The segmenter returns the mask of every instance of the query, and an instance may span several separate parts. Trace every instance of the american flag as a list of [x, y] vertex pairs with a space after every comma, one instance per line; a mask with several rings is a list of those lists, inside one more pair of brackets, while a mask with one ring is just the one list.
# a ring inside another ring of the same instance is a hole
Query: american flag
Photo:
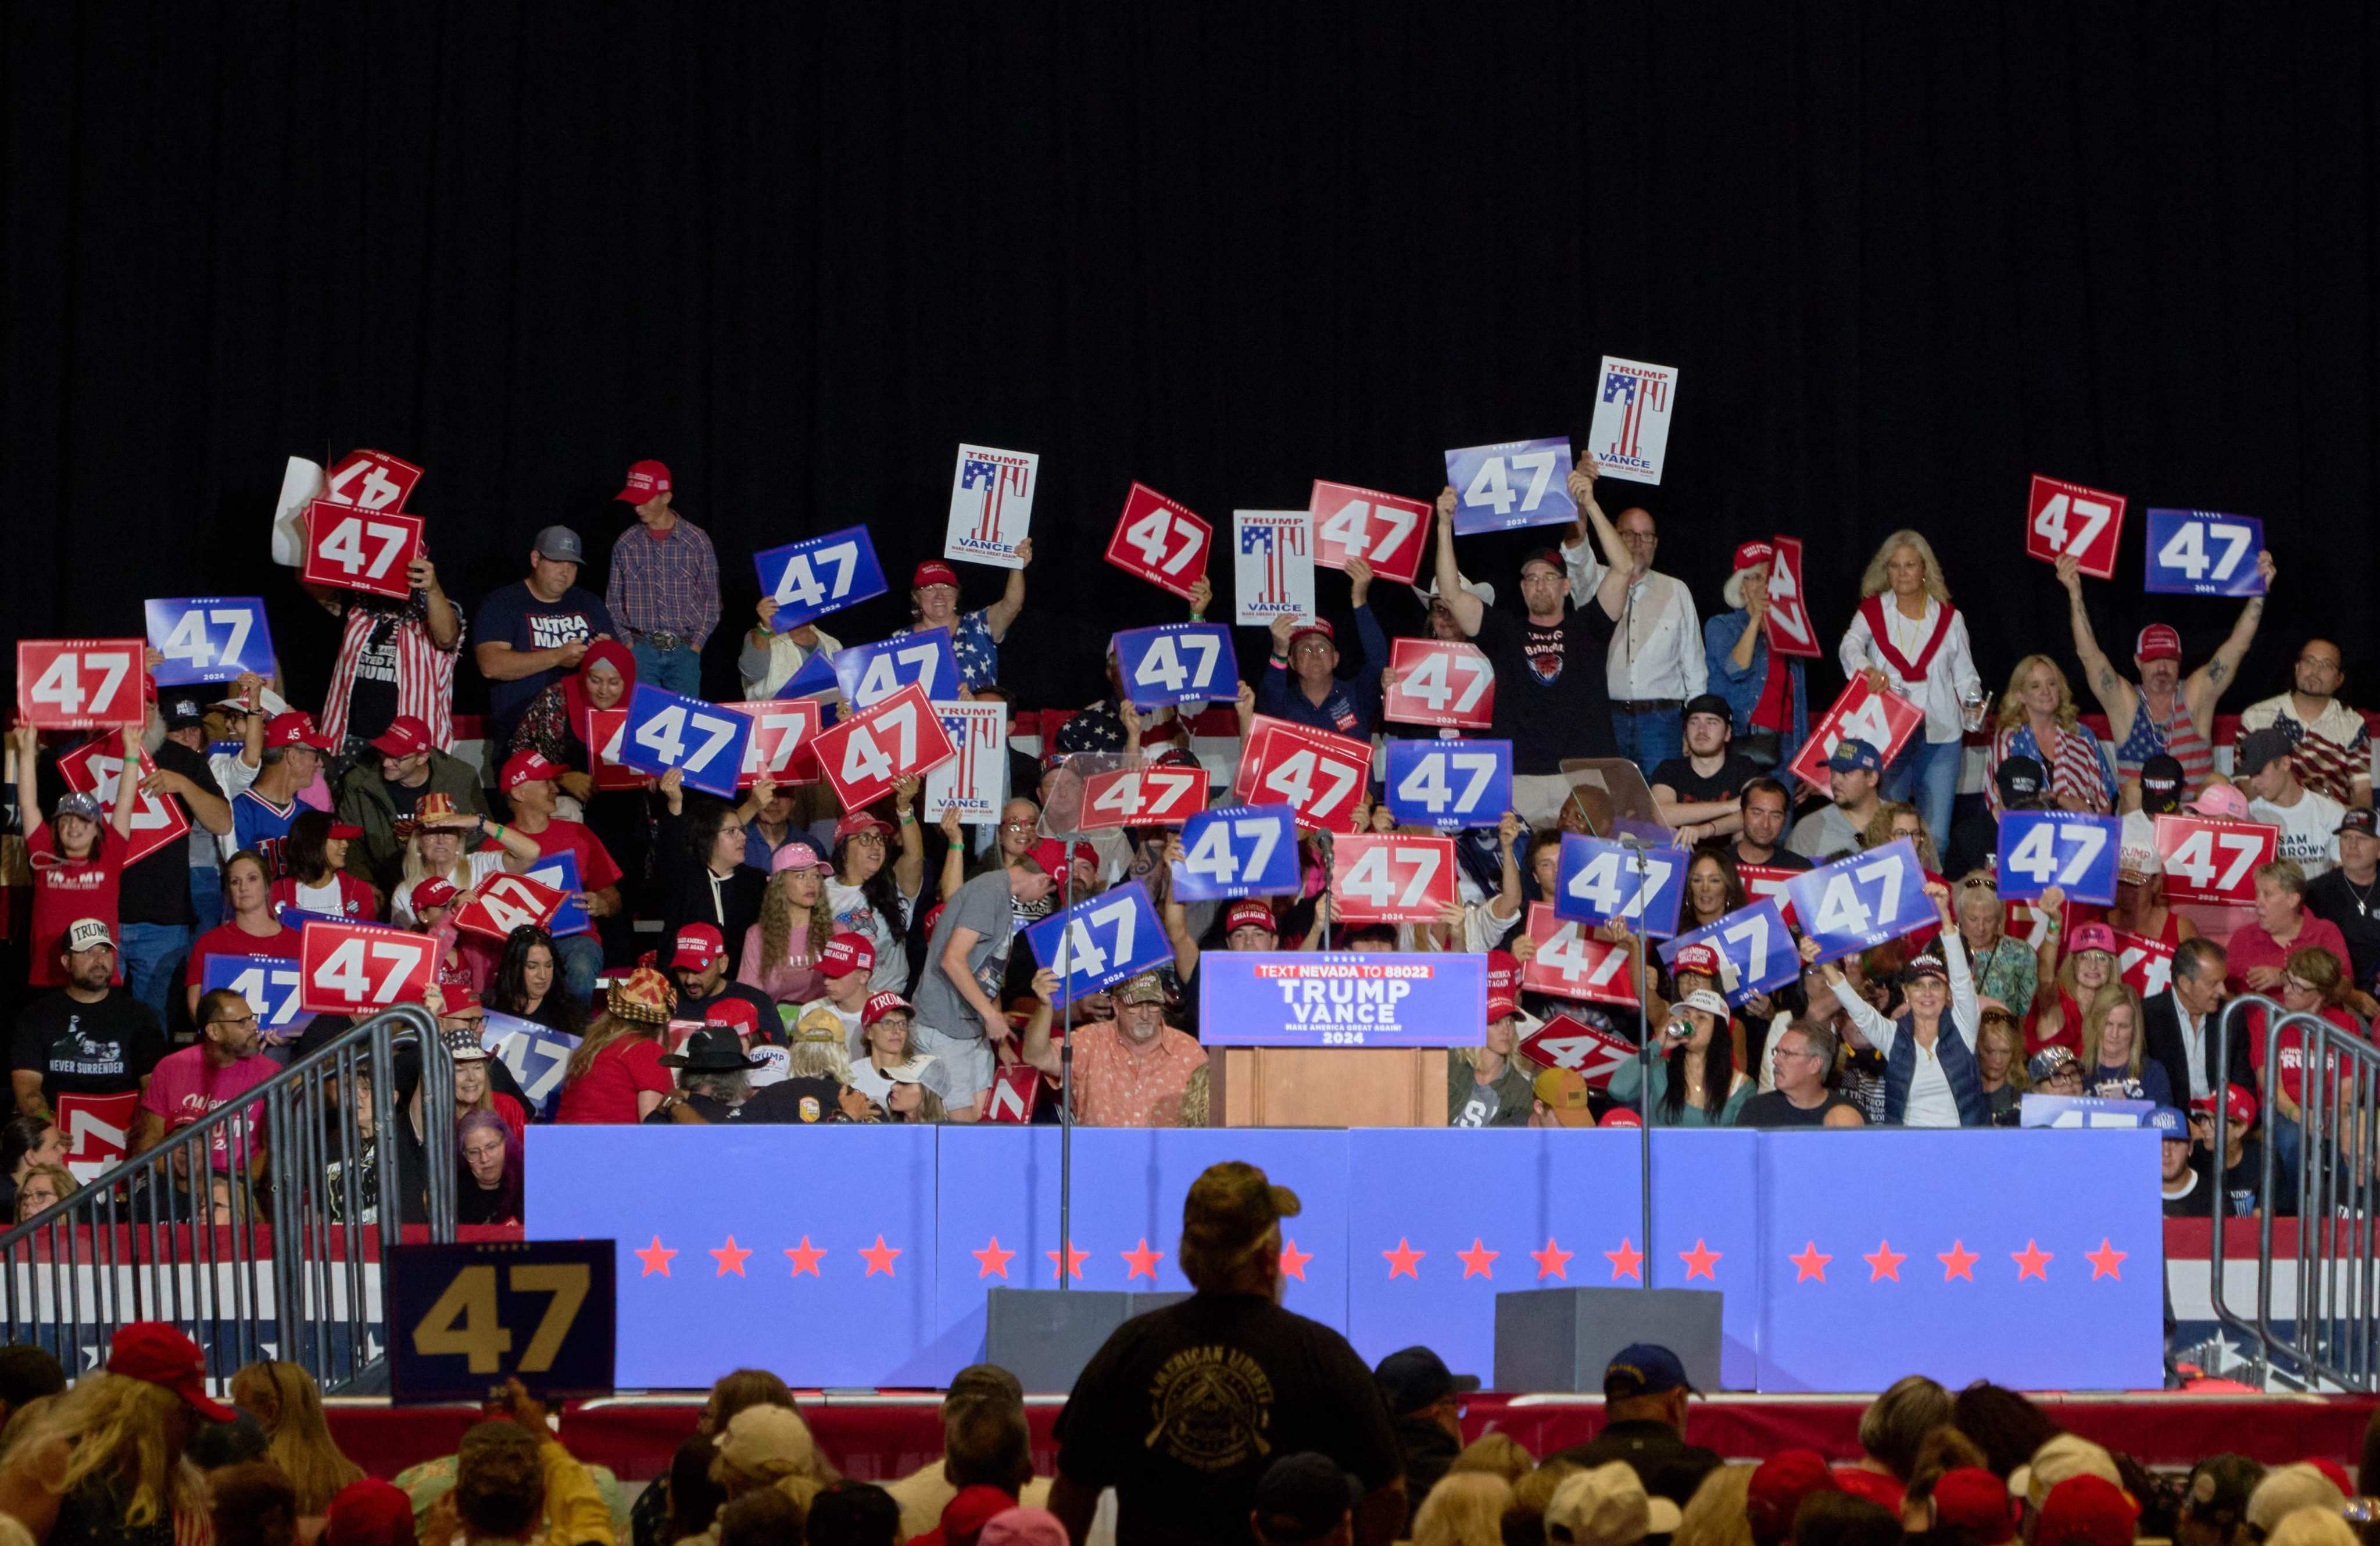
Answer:
[[1647, 406], [1658, 409], [1665, 406], [1667, 383], [1640, 377], [1625, 371], [1615, 371], [1608, 373], [1602, 397], [1607, 403], [1625, 396], [1627, 406], [1618, 435], [1609, 450], [1617, 456], [1634, 457], [1639, 454], [1643, 413]]
[[1304, 530], [1302, 526], [1279, 527], [1267, 524], [1245, 525], [1241, 530], [1241, 552], [1244, 555], [1256, 553], [1261, 546], [1265, 555], [1265, 578], [1257, 602], [1263, 603], [1280, 603], [1289, 602], [1286, 557], [1305, 552]]
[[976, 540], [992, 543], [1000, 540], [1002, 505], [1011, 493], [1022, 498], [1027, 492], [1029, 474], [1027, 468], [972, 456], [964, 460], [961, 477], [961, 491], [983, 489], [975, 534]]

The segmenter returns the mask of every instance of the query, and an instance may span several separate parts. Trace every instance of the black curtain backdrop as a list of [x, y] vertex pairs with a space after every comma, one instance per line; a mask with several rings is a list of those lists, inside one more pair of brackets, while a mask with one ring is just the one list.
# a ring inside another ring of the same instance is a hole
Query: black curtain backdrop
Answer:
[[[2172, 504], [2262, 517], [2281, 571], [2274, 609], [2230, 708], [2277, 688], [2308, 632], [2338, 637], [2353, 672], [2379, 659], [2373, 608], [2376, 13], [2351, 6], [1435, 6], [1395, 0], [1274, 7], [553, 6], [475, 0], [451, 5], [22, 5], [5, 10], [0, 440], [11, 637], [138, 633], [144, 595], [263, 591], [298, 700], [320, 701], [331, 627], [267, 558], [267, 524], [284, 458], [374, 444], [427, 468], [412, 504], [461, 605], [519, 576], [532, 531], [563, 519], [589, 538], [591, 589], [627, 510], [608, 501], [631, 458], [660, 456], [721, 550], [729, 621], [708, 659], [710, 695], [733, 698], [733, 644], [757, 597], [751, 550], [865, 521], [895, 578], [939, 546], [958, 441], [1041, 452], [1031, 599], [1003, 667], [1024, 703], [1075, 704], [1095, 695], [1103, 636], [1180, 611], [1099, 557], [1135, 476], [1227, 526], [1232, 507], [1297, 507], [1317, 476], [1432, 495], [1449, 446], [1585, 430], [1599, 355], [1658, 360], [1682, 372], [1664, 485], [1609, 484], [1607, 508], [1643, 502], [1662, 522], [1660, 559], [1712, 610], [1734, 543], [1780, 530], [1807, 540], [1815, 617], [1832, 643], [1874, 543], [1909, 524], [1937, 544], [1992, 685], [2034, 647], [2070, 662], [2060, 591], [2021, 551], [2026, 477], [2039, 470], [2131, 497], [2118, 580], [2089, 590], [2102, 638], [2120, 658], [2143, 620], [2179, 624], [2194, 663], [2228, 630], [2238, 603], [2140, 595], [2142, 510]], [[1464, 566], [1511, 595], [1521, 537], [1465, 542]], [[899, 592], [829, 625], [856, 641], [905, 620]], [[998, 571], [967, 568], [967, 605], [997, 595]], [[1391, 633], [1420, 626], [1402, 594], [1380, 602]]]

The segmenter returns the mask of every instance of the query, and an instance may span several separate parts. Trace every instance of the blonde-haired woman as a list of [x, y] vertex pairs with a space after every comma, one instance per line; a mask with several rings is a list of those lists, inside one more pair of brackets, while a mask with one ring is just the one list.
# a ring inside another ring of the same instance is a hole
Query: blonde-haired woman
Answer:
[[261, 1361], [243, 1367], [234, 1375], [230, 1394], [234, 1405], [253, 1416], [270, 1440], [269, 1457], [286, 1477], [296, 1492], [299, 1516], [320, 1517], [326, 1513], [333, 1494], [365, 1473], [343, 1454], [328, 1430], [319, 1388], [312, 1376], [298, 1364], [283, 1361]]
[[106, 1540], [143, 1546], [202, 1540], [210, 1535], [209, 1506], [203, 1477], [185, 1456], [185, 1446], [202, 1423], [232, 1420], [236, 1412], [206, 1396], [203, 1355], [193, 1341], [168, 1324], [130, 1322], [114, 1333], [105, 1370], [85, 1375], [44, 1410], [0, 1467], [0, 1511], [20, 1521], [36, 1540], [69, 1542]]
[[2079, 724], [2079, 712], [2064, 673], [2049, 656], [2036, 653], [2021, 660], [2011, 673], [1996, 722], [1996, 732], [1987, 755], [1984, 791], [1994, 816], [2003, 813], [1998, 782], [2000, 766], [2009, 757], [2029, 757], [2045, 771], [2044, 799], [2048, 806], [2074, 812], [2106, 815], [2113, 810], [2117, 793], [2116, 777], [2096, 737]]
[[[448, 881], [460, 892], [470, 892], [498, 870], [521, 874], [536, 864], [541, 853], [533, 840], [509, 826], [455, 808], [450, 797], [432, 792], [423, 796], [404, 846], [401, 877], [389, 903], [391, 921], [402, 928], [412, 929], [418, 920], [411, 901], [414, 886], [432, 876]], [[497, 849], [471, 852], [471, 846], [486, 838], [495, 839]]]
[[1415, 1516], [1411, 1537], [1412, 1546], [1501, 1546], [1501, 1521], [1512, 1500], [1512, 1487], [1503, 1477], [1488, 1472], [1449, 1472], [1432, 1488]]
[[1864, 679], [1875, 692], [1893, 692], [1925, 711], [1925, 724], [1888, 769], [1882, 791], [1888, 799], [1909, 799], [1917, 804], [1930, 832], [1949, 833], [1970, 708], [1979, 711], [1985, 700], [1963, 617], [1951, 603], [1938, 561], [1924, 536], [1905, 529], [1888, 535], [1870, 562], [1862, 581], [1862, 600], [1837, 653], [1845, 676]]
[[737, 980], [767, 994], [774, 1004], [802, 1004], [816, 1001], [824, 993], [824, 978], [819, 967], [824, 952], [836, 931], [836, 920], [827, 887], [832, 870], [807, 842], [795, 839], [775, 851], [758, 920], [746, 931]]
[[1980, 1011], [1976, 1056], [1980, 1082], [1995, 1126], [2014, 1126], [2018, 1122], [2022, 1096], [2029, 1088], [2023, 1034], [2015, 1017], [2005, 1007], [1988, 1006]]
[[1750, 1480], [1756, 1467], [1749, 1464], [1723, 1465], [1707, 1473], [1683, 1508], [1679, 1527], [1672, 1536], [1672, 1546], [1752, 1546], [1754, 1538], [1747, 1511]]
[[2143, 1016], [2139, 1001], [2131, 988], [2119, 983], [2114, 991], [2101, 993], [2083, 1019], [2082, 1067], [2085, 1095], [2147, 1101], [2163, 1107], [2174, 1103], [2169, 1077], [2162, 1062], [2145, 1058]]

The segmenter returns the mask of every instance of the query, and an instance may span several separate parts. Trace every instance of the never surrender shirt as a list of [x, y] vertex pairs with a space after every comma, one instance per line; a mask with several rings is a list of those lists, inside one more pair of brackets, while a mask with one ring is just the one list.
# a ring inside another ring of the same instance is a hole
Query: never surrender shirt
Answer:
[[1513, 771], [1520, 775], [1555, 775], [1565, 758], [1606, 758], [1617, 756], [1609, 699], [1607, 655], [1616, 625], [1592, 600], [1585, 607], [1573, 607], [1558, 626], [1542, 627], [1492, 608], [1485, 610], [1476, 640], [1495, 666], [1498, 687], [1491, 736], [1513, 742]]

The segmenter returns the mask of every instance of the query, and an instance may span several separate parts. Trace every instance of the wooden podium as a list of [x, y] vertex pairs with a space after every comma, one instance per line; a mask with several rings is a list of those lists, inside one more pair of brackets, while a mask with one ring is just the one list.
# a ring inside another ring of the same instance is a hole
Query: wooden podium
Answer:
[[1209, 1053], [1209, 1125], [1232, 1127], [1288, 1126], [1342, 1127], [1446, 1126], [1448, 1051], [1442, 1048], [1276, 1047], [1223, 1046]]

